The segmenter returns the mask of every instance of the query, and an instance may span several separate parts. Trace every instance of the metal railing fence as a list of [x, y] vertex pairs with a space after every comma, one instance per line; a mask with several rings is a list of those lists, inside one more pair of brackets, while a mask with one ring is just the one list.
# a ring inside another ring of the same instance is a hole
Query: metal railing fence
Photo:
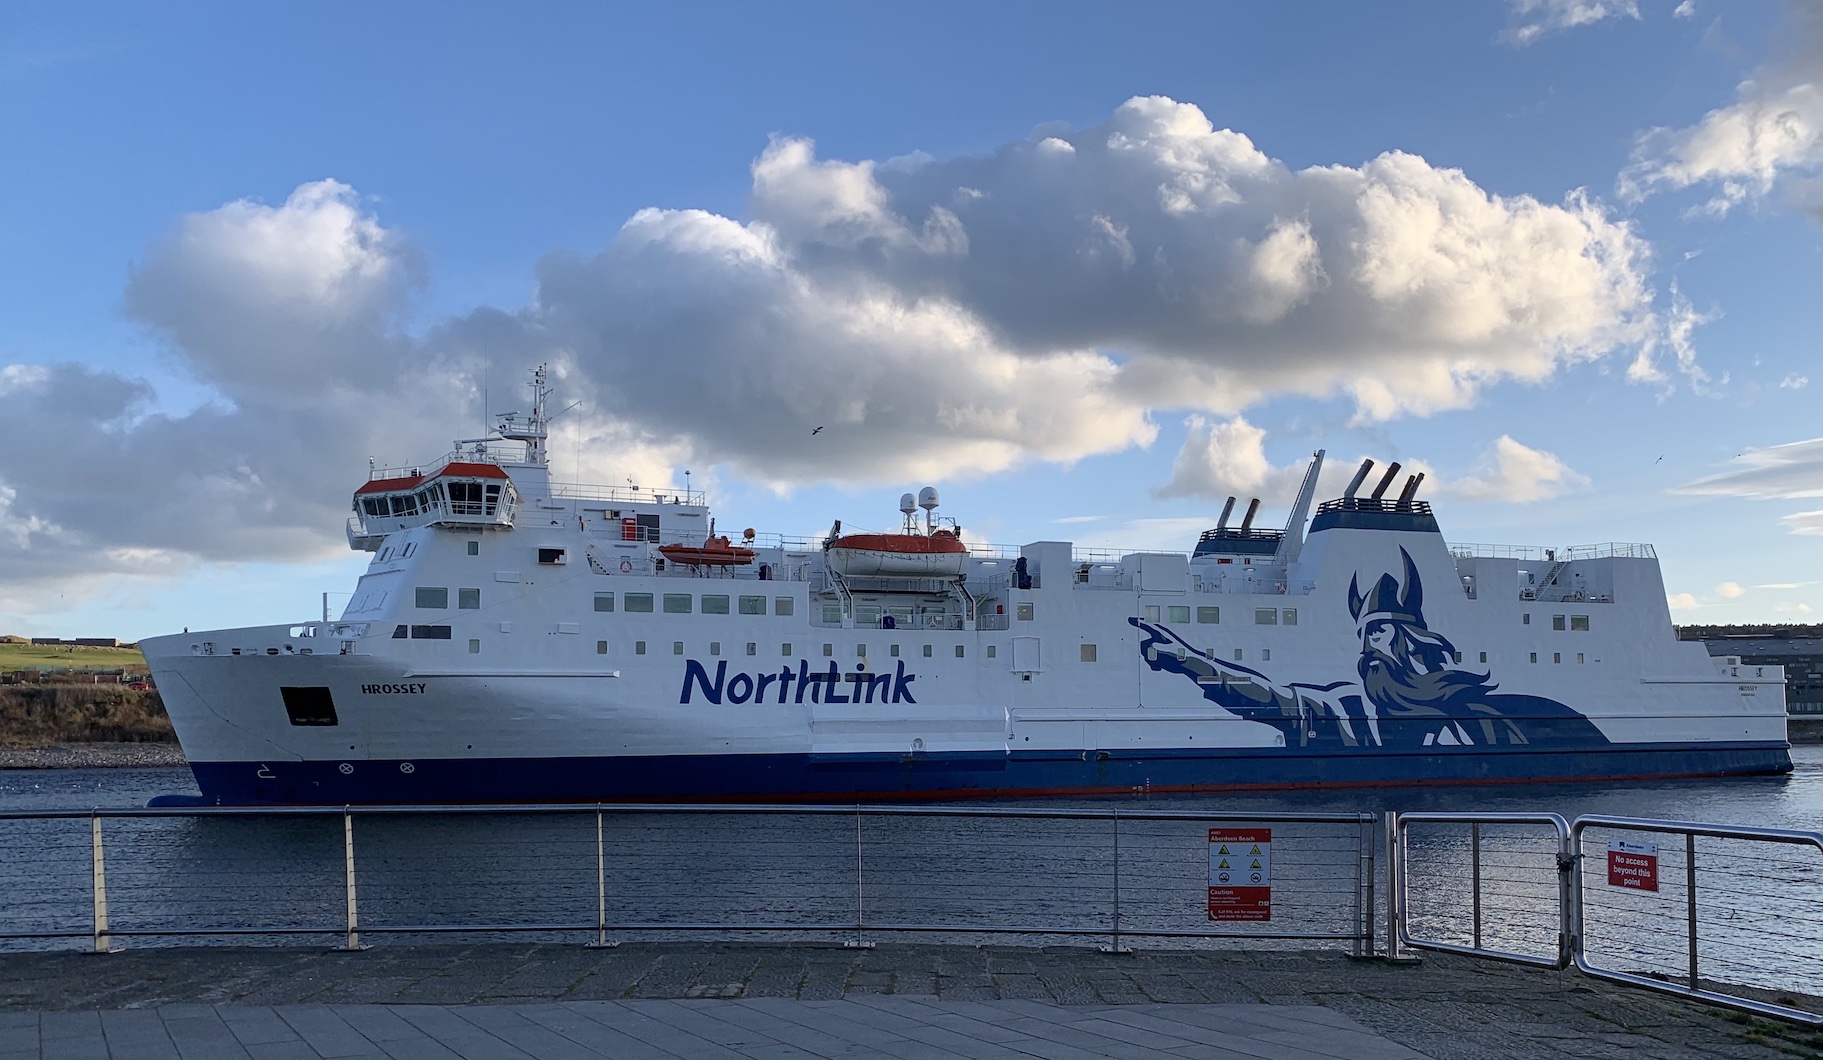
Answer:
[[1555, 814], [1413, 813], [1393, 815], [1387, 831], [1391, 937], [1399, 945], [1560, 968], [1571, 966], [1592, 976], [1808, 1024], [1823, 1024], [1823, 1014], [1803, 1009], [1791, 993], [1823, 998], [1823, 833], [1593, 815], [1567, 823]]
[[[75, 940], [101, 953], [128, 939], [234, 940], [278, 945], [301, 937], [331, 938], [349, 950], [376, 936], [519, 933], [582, 936], [598, 947], [631, 937], [806, 938], [861, 946], [895, 933], [964, 941], [1060, 939], [1099, 942], [1117, 952], [1136, 937], [1158, 946], [1198, 945], [1210, 940], [1339, 945], [1360, 956], [1374, 951], [1375, 827], [1372, 815], [1329, 813], [1222, 814], [1108, 809], [654, 805], [157, 809], [0, 812], [0, 940], [14, 948], [52, 948]], [[1271, 920], [1218, 922], [1209, 911], [1211, 828], [1237, 824], [1272, 828]]]

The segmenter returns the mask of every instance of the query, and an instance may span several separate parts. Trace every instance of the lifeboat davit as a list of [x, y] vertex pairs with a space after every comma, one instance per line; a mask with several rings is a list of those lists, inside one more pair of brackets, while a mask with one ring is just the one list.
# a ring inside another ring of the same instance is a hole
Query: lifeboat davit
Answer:
[[662, 545], [658, 550], [665, 558], [676, 563], [693, 566], [730, 566], [751, 564], [757, 556], [754, 549], [732, 545], [729, 538], [711, 533], [700, 547], [680, 544]]
[[968, 548], [953, 531], [938, 529], [928, 534], [908, 533], [889, 534], [871, 533], [850, 534], [836, 538], [827, 547], [827, 561], [830, 569], [843, 576], [952, 578], [962, 575]]

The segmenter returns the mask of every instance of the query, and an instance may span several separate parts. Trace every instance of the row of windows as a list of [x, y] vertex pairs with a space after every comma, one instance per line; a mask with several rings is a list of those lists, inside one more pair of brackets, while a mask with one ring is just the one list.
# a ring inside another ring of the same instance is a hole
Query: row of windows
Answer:
[[[1553, 664], [1559, 664], [1563, 662], [1563, 653], [1559, 652], [1551, 652]], [[1529, 652], [1529, 661], [1534, 664], [1539, 662], [1539, 652]], [[1581, 664], [1585, 662], [1585, 657], [1584, 653], [1578, 652], [1574, 654], [1576, 663]]]
[[[1567, 617], [1569, 631], [1590, 631], [1590, 620], [1588, 615], [1571, 615]], [[1566, 615], [1552, 615], [1552, 626], [1554, 631], [1566, 631]], [[1530, 613], [1523, 613], [1522, 618], [1522, 624], [1529, 625], [1532, 617]]]
[[[655, 595], [650, 593], [629, 593], [620, 594], [620, 605], [625, 612], [650, 613], [654, 611]], [[671, 594], [662, 595], [663, 612], [670, 614], [691, 614], [696, 602], [694, 597], [689, 593]], [[731, 596], [706, 594], [700, 597], [700, 611], [704, 614], [730, 614]], [[767, 598], [762, 595], [743, 595], [738, 597], [738, 613], [742, 615], [767, 615]], [[599, 612], [614, 612], [616, 608], [616, 594], [612, 592], [596, 592], [594, 596], [594, 611]], [[793, 616], [795, 606], [793, 597], [774, 597], [772, 614], [779, 616]]]
[[[415, 605], [421, 609], [449, 609], [449, 589], [445, 587], [430, 587], [418, 586], [415, 591]], [[464, 588], [457, 589], [458, 609], [480, 609], [481, 588]]]
[[[1219, 606], [1198, 606], [1193, 608], [1187, 605], [1143, 605], [1143, 617], [1149, 621], [1160, 621], [1162, 610], [1164, 622], [1186, 624], [1191, 623], [1193, 610], [1196, 624], [1219, 624], [1221, 620]], [[1299, 622], [1296, 608], [1255, 608], [1254, 613], [1254, 624], [1296, 626]]]
[[[779, 654], [783, 657], [796, 657], [793, 642], [785, 642], [780, 645]], [[648, 642], [643, 640], [634, 641], [634, 655], [644, 655], [648, 653]], [[712, 640], [709, 644], [709, 656], [718, 656], [722, 655], [722, 642]], [[685, 641], [672, 641], [672, 655], [686, 655]], [[597, 640], [596, 653], [600, 655], [609, 655], [609, 640]], [[758, 642], [745, 642], [745, 655], [757, 656], [759, 648]], [[834, 657], [834, 644], [824, 642], [821, 646], [821, 654], [825, 657]], [[934, 645], [924, 643], [921, 655], [926, 658], [935, 657]], [[961, 658], [966, 656], [965, 645], [953, 645], [954, 657]], [[894, 644], [889, 646], [889, 657], [901, 657], [901, 645]], [[867, 645], [857, 645], [857, 657], [865, 659], [867, 655]], [[988, 645], [987, 654], [990, 658], [997, 656], [996, 646]], [[1093, 646], [1088, 645], [1089, 650], [1092, 656]], [[1084, 661], [1093, 661], [1092, 657]]]

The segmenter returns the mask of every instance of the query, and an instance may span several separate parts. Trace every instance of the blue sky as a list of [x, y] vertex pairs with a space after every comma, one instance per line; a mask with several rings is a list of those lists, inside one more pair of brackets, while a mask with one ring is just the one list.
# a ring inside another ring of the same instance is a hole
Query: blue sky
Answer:
[[[294, 620], [350, 585], [363, 557], [345, 551], [340, 519], [366, 461], [423, 462], [479, 423], [482, 372], [497, 410], [523, 403], [509, 386], [549, 358], [580, 407], [554, 443], [559, 477], [656, 482], [690, 467], [727, 524], [810, 535], [830, 522], [889, 527], [899, 492], [933, 481], [972, 535], [999, 543], [1065, 537], [1102, 547], [1187, 547], [1228, 493], [1259, 494], [1279, 513], [1302, 458], [1320, 446], [1343, 473], [1364, 455], [1416, 464], [1452, 540], [1554, 545], [1637, 539], [1658, 544], [1678, 621], [1805, 621], [1822, 606], [1823, 444], [1817, 423], [1823, 70], [1814, 4], [1537, 0], [1397, 5], [697, 5], [680, 9], [450, 5], [10, 5], [0, 16], [0, 112], [9, 142], [0, 236], [0, 632], [137, 637], [175, 628]], [[835, 445], [811, 445], [811, 421], [832, 423]]]

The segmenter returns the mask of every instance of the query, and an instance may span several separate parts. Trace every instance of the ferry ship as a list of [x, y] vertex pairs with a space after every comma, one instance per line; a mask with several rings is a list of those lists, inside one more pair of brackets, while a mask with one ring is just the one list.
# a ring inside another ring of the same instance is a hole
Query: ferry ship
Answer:
[[897, 533], [843, 533], [839, 519], [822, 541], [719, 532], [701, 493], [552, 483], [546, 447], [550, 390], [539, 368], [530, 413], [501, 416], [498, 430], [418, 467], [374, 471], [354, 493], [347, 541], [373, 556], [339, 619], [155, 637], [142, 646], [206, 804], [491, 803], [630, 801], [827, 801], [1207, 791], [1267, 787], [1583, 780], [1788, 772], [1783, 669], [1710, 658], [1701, 644], [1675, 639], [1655, 551], [1641, 543], [1547, 548], [1450, 545], [1413, 477], [1364, 461], [1341, 497], [1313, 504], [1323, 452], [1316, 452], [1283, 529], [1255, 528], [1258, 500], [1233, 524], [1234, 497], [1189, 553], [1086, 551], [1060, 540], [999, 549], [968, 545], [931, 487], [902, 497]]

